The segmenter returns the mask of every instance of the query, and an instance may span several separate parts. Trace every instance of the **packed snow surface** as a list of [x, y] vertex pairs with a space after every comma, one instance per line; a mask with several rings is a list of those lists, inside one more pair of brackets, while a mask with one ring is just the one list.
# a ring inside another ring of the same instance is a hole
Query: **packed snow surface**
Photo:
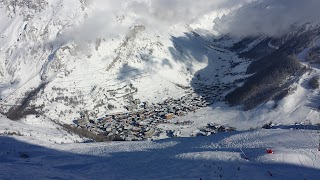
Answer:
[[[207, 137], [189, 138], [179, 138], [155, 141], [129, 142], [89, 143], [67, 144], [62, 145], [40, 142], [30, 137], [23, 136], [19, 137], [0, 136], [0, 179], [317, 179], [320, 174], [320, 154], [318, 150], [318, 133], [310, 125], [309, 130], [291, 129], [284, 127], [282, 129], [262, 130], [222, 133]], [[271, 149], [274, 154], [267, 154], [267, 149]]]

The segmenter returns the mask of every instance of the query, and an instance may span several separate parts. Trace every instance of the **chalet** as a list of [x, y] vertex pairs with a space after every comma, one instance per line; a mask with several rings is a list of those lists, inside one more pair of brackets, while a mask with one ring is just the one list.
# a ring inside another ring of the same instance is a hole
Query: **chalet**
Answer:
[[186, 113], [182, 111], [178, 111], [177, 110], [176, 115], [180, 116], [184, 116]]
[[146, 137], [150, 137], [155, 133], [155, 129], [151, 129], [146, 132], [145, 133]]
[[143, 104], [143, 108], [146, 109], [150, 108], [149, 107], [149, 106], [148, 102], [144, 102]]
[[136, 99], [131, 102], [136, 105], [141, 104], [141, 101], [138, 99]]
[[174, 114], [170, 113], [168, 115], [167, 113], [164, 117], [166, 118], [164, 119], [170, 120], [168, 119], [173, 119], [174, 118]]

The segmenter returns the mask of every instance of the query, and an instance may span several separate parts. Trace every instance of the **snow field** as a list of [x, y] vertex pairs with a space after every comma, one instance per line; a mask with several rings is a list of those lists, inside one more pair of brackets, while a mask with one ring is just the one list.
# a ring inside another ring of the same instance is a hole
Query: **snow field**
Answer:
[[[201, 179], [301, 179], [318, 179], [320, 168], [320, 155], [317, 149], [317, 144], [312, 140], [317, 138], [317, 132], [313, 130], [294, 130], [277, 129], [273, 130], [263, 130], [223, 133], [208, 137], [167, 139], [158, 141], [128, 142], [95, 143], [85, 144], [59, 144], [40, 143], [36, 146], [37, 141], [30, 141], [28, 137], [0, 137], [0, 170], [0, 178], [15, 178], [34, 173], [34, 178], [65, 178], [74, 177], [82, 179], [92, 178], [97, 179]], [[271, 148], [275, 154], [266, 154], [266, 148]], [[24, 159], [20, 157], [22, 152], [31, 156]], [[243, 152], [249, 159], [245, 159]], [[41, 170], [41, 174], [36, 172]]]

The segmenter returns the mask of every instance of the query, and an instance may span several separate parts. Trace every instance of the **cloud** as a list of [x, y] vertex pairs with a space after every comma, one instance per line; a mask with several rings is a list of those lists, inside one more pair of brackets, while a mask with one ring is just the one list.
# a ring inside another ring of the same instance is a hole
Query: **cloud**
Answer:
[[[90, 11], [88, 18], [83, 21], [82, 24], [78, 25], [71, 29], [64, 31], [55, 41], [63, 43], [72, 41], [75, 42], [93, 40], [99, 37], [103, 37], [124, 36], [133, 25], [144, 25], [148, 29], [160, 31], [171, 25], [178, 24], [190, 24], [197, 20], [203, 16], [212, 12], [229, 9], [234, 9], [234, 12], [221, 18], [217, 18], [212, 24], [214, 30], [218, 30], [221, 34], [229, 34], [235, 36], [255, 36], [259, 35], [276, 36], [280, 36], [290, 30], [293, 25], [297, 25], [305, 23], [309, 21], [314, 22], [320, 19], [318, 9], [320, 2], [319, 0], [225, 0], [137, 0], [133, 1], [123, 0], [87, 0]], [[123, 22], [116, 21], [116, 17], [121, 16], [130, 16], [130, 20]]]
[[216, 25], [213, 27], [222, 33], [240, 37], [247, 36], [255, 36], [262, 35], [278, 37], [290, 31], [293, 26], [298, 26], [304, 24], [308, 22], [318, 23], [320, 17], [320, 13], [319, 9], [320, 5], [320, 0], [261, 0], [250, 4], [229, 15], [215, 21]]
[[[222, 9], [232, 8], [255, 0], [215, 0], [211, 1], [205, 0], [139, 0], [132, 1], [122, 0], [87, 0], [87, 4], [93, 13], [79, 25], [78, 25], [71, 29], [65, 31], [54, 41], [61, 44], [72, 41], [73, 42], [78, 42], [90, 40], [93, 40], [98, 37], [109, 37], [123, 35], [127, 33], [132, 25], [141, 24], [147, 28], [157, 30], [166, 29], [168, 26], [181, 23], [186, 24], [191, 23], [200, 17], [210, 12]], [[133, 21], [123, 23], [117, 22], [115, 17], [123, 15], [126, 16], [134, 14]]]
[[[147, 10], [149, 17], [150, 17], [157, 21], [161, 21], [163, 23], [190, 23], [202, 16], [209, 13], [213, 11], [217, 11], [223, 9], [227, 9], [239, 6], [253, 1], [255, 0], [215, 0], [211, 1], [207, 0], [196, 0], [198, 1], [192, 0], [150, 0], [149, 3], [143, 2], [133, 2], [129, 5], [129, 9], [132, 9], [136, 14], [141, 15], [146, 15], [146, 13], [140, 13]], [[139, 7], [150, 8], [144, 10], [140, 8], [135, 7]]]
[[110, 37], [117, 36], [120, 34], [125, 34], [129, 27], [116, 22], [115, 17], [117, 15], [117, 11], [121, 11], [121, 5], [125, 0], [110, 0], [106, 1], [100, 0], [88, 0], [86, 5], [90, 6], [92, 12], [87, 18], [83, 20], [83, 22], [71, 28], [65, 30], [55, 39], [53, 43], [59, 44], [63, 44], [69, 42], [74, 42], [78, 43], [80, 42], [94, 40], [99, 37]]

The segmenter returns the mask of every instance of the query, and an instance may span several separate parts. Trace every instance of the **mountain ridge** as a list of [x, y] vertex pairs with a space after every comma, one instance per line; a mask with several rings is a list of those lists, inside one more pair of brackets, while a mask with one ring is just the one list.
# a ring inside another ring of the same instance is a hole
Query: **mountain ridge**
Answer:
[[[160, 104], [171, 98], [178, 100], [191, 92], [204, 99], [208, 105], [206, 114], [216, 113], [217, 107], [222, 101], [226, 113], [237, 110], [241, 114], [253, 113], [248, 118], [253, 121], [254, 115], [261, 111], [267, 112], [260, 126], [272, 119], [274, 111], [287, 113], [283, 106], [291, 100], [292, 96], [298, 97], [303, 96], [316, 98], [319, 89], [310, 90], [302, 81], [309, 81], [318, 75], [319, 69], [307, 62], [301, 54], [318, 46], [316, 42], [319, 35], [317, 26], [309, 23], [293, 28], [292, 31], [280, 37], [258, 36], [240, 38], [221, 34], [217, 35], [218, 30], [214, 31], [209, 25], [215, 19], [227, 20], [239, 11], [233, 9], [211, 12], [195, 21], [186, 25], [180, 22], [168, 25], [166, 21], [160, 29], [160, 25], [150, 28], [150, 24], [139, 19], [141, 15], [133, 12], [126, 14], [117, 13], [115, 17], [109, 16], [109, 10], [105, 19], [96, 19], [100, 14], [93, 13], [95, 6], [87, 1], [1, 1], [1, 14], [7, 15], [0, 20], [6, 25], [1, 30], [1, 82], [0, 86], [1, 106], [0, 111], [11, 119], [20, 120], [36, 118], [44, 118], [61, 123], [74, 124], [73, 120], [81, 119], [83, 113], [90, 120], [96, 120], [106, 115], [124, 113], [139, 112], [143, 104], [136, 103]], [[312, 107], [301, 107], [304, 115], [310, 113], [316, 118], [318, 105], [313, 100]], [[219, 123], [233, 127], [229, 122], [234, 122], [226, 117], [226, 122], [219, 121]], [[251, 128], [235, 123], [236, 128]], [[208, 120], [196, 126], [199, 128], [206, 125]], [[228, 110], [227, 105], [236, 105]], [[171, 112], [170, 107], [163, 112]], [[109, 20], [116, 24], [108, 24]], [[193, 115], [186, 113], [188, 118]], [[108, 29], [114, 29], [113, 33]]]

